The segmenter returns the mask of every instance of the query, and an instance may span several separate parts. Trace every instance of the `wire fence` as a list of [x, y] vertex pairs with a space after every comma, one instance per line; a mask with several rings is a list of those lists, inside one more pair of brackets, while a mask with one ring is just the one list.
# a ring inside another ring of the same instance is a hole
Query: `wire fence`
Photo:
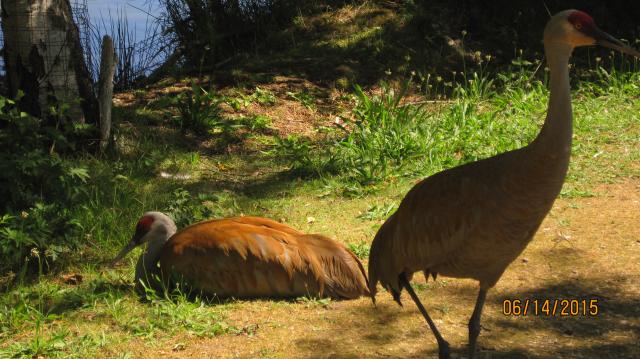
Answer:
[[[144, 22], [132, 22], [128, 20], [127, 13], [124, 8], [118, 8], [113, 12], [109, 11], [108, 16], [100, 18], [100, 24], [94, 23], [91, 28], [92, 36], [92, 46], [99, 49], [103, 35], [107, 34], [113, 38], [117, 57], [115, 84], [115, 89], [125, 89], [130, 88], [139, 80], [144, 77], [163, 64], [167, 57], [171, 55], [175, 49], [175, 43], [164, 28], [164, 24], [160, 18], [153, 15], [148, 12]], [[92, 65], [96, 73], [99, 69], [99, 56], [95, 56]], [[143, 36], [137, 36], [137, 25], [143, 25]], [[144, 9], [135, 8], [140, 11], [144, 11]]]
[[[40, 67], [37, 80], [39, 86], [45, 86], [49, 88], [55, 93], [66, 93], [65, 89], [78, 86], [74, 77], [75, 69], [71, 68], [74, 62], [70, 61], [72, 56], [77, 56], [77, 52], [70, 45], [73, 39], [65, 17], [73, 16], [74, 12], [64, 11], [64, 7], [57, 7], [51, 6], [45, 9], [37, 9], [42, 3], [36, 2], [27, 7], [17, 2], [5, 2], [5, 8], [1, 10], [9, 14], [7, 18], [2, 20], [2, 33], [0, 39], [4, 55], [6, 50], [5, 46], [23, 57], [27, 57], [34, 67]], [[86, 0], [74, 0], [72, 8], [79, 12], [87, 10]], [[38, 47], [38, 57], [32, 58], [32, 47]], [[6, 65], [3, 55], [2, 72], [6, 76]], [[88, 27], [88, 23], [83, 22], [84, 30]], [[9, 33], [11, 38], [5, 37]]]
[[72, 0], [70, 2], [73, 19], [78, 28], [79, 32], [80, 43], [83, 49], [83, 54], [90, 73], [95, 82], [97, 75], [94, 68], [91, 64], [93, 64], [94, 51], [95, 47], [93, 46], [90, 34], [91, 34], [91, 25], [87, 0]]
[[[95, 85], [99, 74], [101, 42], [104, 35], [108, 35], [113, 38], [118, 61], [115, 79], [115, 89], [130, 89], [138, 79], [143, 78], [161, 65], [164, 61], [175, 49], [172, 42], [165, 34], [161, 21], [149, 13], [144, 24], [144, 37], [136, 36], [136, 23], [132, 27], [127, 17], [125, 8], [115, 9], [115, 19], [110, 10], [107, 17], [101, 16], [96, 19], [91, 18], [87, 0], [70, 0], [73, 21], [78, 28], [81, 48], [90, 75]], [[6, 39], [4, 32], [0, 31], [0, 48], [4, 49], [5, 44], [8, 40], [14, 45], [24, 42], [31, 44], [42, 42], [42, 46], [48, 49], [61, 49], [57, 51], [45, 51], [51, 58], [44, 58], [45, 64], [53, 64], [58, 67], [49, 73], [47, 79], [39, 79], [40, 81], [51, 80], [52, 75], [69, 78], [69, 57], [73, 55], [65, 50], [69, 40], [67, 36], [63, 36], [49, 28], [50, 22], [45, 16], [54, 15], [50, 9], [35, 16], [32, 12], [7, 9], [18, 20], [11, 23], [18, 27], [11, 30], [19, 36], [13, 39]], [[3, 55], [0, 59], [0, 76], [6, 76], [6, 66]], [[53, 81], [63, 87], [65, 81]]]

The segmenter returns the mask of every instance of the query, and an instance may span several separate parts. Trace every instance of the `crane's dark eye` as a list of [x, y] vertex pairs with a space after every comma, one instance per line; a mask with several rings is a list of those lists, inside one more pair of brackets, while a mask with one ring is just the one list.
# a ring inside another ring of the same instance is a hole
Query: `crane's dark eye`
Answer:
[[590, 29], [595, 27], [594, 20], [587, 14], [581, 11], [574, 11], [569, 14], [567, 19], [574, 27], [577, 30], [583, 32]]

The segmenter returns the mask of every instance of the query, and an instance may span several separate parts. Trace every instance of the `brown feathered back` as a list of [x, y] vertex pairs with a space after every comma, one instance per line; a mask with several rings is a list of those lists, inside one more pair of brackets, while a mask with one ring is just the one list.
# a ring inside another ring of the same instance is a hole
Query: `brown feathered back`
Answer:
[[568, 155], [547, 160], [544, 152], [534, 150], [534, 145], [440, 172], [424, 180], [412, 188], [401, 203], [398, 209], [381, 227], [373, 240], [369, 262], [370, 291], [374, 297], [378, 281], [397, 298], [401, 290], [399, 276], [403, 274], [409, 277], [416, 271], [461, 278], [470, 278], [478, 280], [483, 288], [493, 287], [506, 268], [526, 247], [552, 205], [562, 186], [568, 163]]
[[192, 288], [211, 295], [240, 298], [313, 296], [339, 298], [355, 298], [368, 293], [366, 275], [360, 262], [345, 246], [321, 235], [308, 235], [280, 223], [268, 219], [255, 217], [236, 217], [224, 219], [206, 221], [189, 226], [171, 237], [161, 252], [160, 263], [164, 278], [179, 277], [187, 282]]

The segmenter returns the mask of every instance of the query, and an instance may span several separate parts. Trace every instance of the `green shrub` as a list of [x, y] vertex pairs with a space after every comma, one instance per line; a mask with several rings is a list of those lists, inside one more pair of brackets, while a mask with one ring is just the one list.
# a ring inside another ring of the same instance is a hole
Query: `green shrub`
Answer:
[[264, 106], [271, 106], [275, 104], [277, 100], [276, 99], [275, 95], [270, 91], [266, 89], [263, 89], [259, 87], [256, 87], [253, 95], [252, 96], [258, 103]]
[[239, 122], [245, 127], [249, 130], [253, 132], [263, 132], [272, 129], [272, 123], [271, 119], [267, 116], [263, 115], [251, 115], [240, 118]]
[[238, 111], [251, 105], [253, 98], [252, 96], [248, 96], [240, 92], [236, 92], [236, 96], [225, 96], [223, 101], [233, 109], [233, 110]]
[[407, 85], [397, 91], [383, 83], [381, 96], [370, 96], [364, 93], [359, 86], [355, 87], [357, 103], [353, 111], [354, 118], [352, 131], [344, 138], [339, 140], [332, 156], [339, 171], [347, 173], [350, 178], [361, 185], [374, 184], [386, 178], [396, 169], [402, 166], [412, 159], [427, 153], [431, 142], [427, 129], [426, 112], [419, 106], [401, 104], [406, 93]]
[[347, 123], [345, 128], [350, 130], [347, 135], [323, 146], [315, 146], [310, 140], [291, 135], [285, 138], [276, 138], [276, 144], [271, 153], [281, 159], [288, 162], [294, 170], [308, 174], [325, 175], [339, 174], [344, 177], [351, 187], [372, 185], [383, 181], [411, 160], [428, 152], [432, 142], [426, 113], [422, 107], [403, 103], [408, 83], [398, 91], [383, 83], [381, 96], [368, 96], [357, 84], [355, 88], [356, 105], [353, 110], [353, 120]]
[[351, 250], [359, 259], [364, 260], [368, 258], [370, 254], [370, 244], [366, 242], [362, 241], [364, 242], [353, 243], [349, 243], [348, 246], [349, 250]]
[[210, 194], [202, 193], [196, 196], [192, 196], [190, 192], [182, 188], [179, 188], [173, 191], [173, 198], [165, 210], [168, 215], [173, 218], [178, 228], [183, 228], [189, 225], [205, 220], [233, 215], [239, 210], [234, 198], [229, 196], [227, 192], [215, 194]]
[[37, 268], [41, 271], [46, 268], [73, 245], [71, 239], [77, 226], [66, 209], [85, 194], [85, 184], [89, 177], [87, 168], [71, 165], [61, 157], [55, 150], [68, 150], [74, 148], [67, 136], [75, 133], [74, 127], [48, 127], [42, 121], [18, 110], [13, 100], [0, 97], [0, 199], [0, 258], [0, 272], [19, 270], [24, 274], [29, 269]]
[[9, 209], [20, 210], [28, 208], [38, 201], [44, 202], [62, 199], [74, 199], [83, 190], [77, 185], [86, 181], [89, 177], [86, 168], [70, 166], [54, 151], [58, 149], [63, 149], [71, 147], [64, 132], [56, 128], [45, 126], [42, 121], [16, 109], [14, 101], [0, 96], [0, 199], [0, 210], [8, 211]]
[[33, 207], [17, 215], [5, 214], [0, 218], [0, 255], [3, 259], [0, 269], [0, 274], [15, 270], [19, 270], [22, 277], [29, 272], [37, 269], [37, 273], [42, 273], [51, 267], [54, 262], [62, 255], [69, 252], [77, 244], [76, 237], [79, 227], [78, 223], [72, 218], [68, 209], [56, 204], [48, 204], [36, 203]]
[[174, 117], [175, 122], [177, 126], [183, 133], [189, 130], [193, 132], [197, 135], [204, 135], [215, 129], [224, 128], [228, 125], [220, 116], [221, 110], [220, 106], [224, 99], [216, 94], [212, 91], [207, 91], [198, 85], [193, 83], [190, 90], [181, 94], [176, 97], [175, 102], [179, 115]]
[[312, 143], [309, 139], [295, 135], [289, 135], [285, 138], [275, 137], [275, 146], [269, 153], [275, 157], [290, 164], [292, 170], [301, 174], [307, 175], [312, 174], [321, 174], [324, 170], [323, 158], [313, 151], [314, 148]]
[[305, 89], [305, 90], [297, 92], [286, 92], [287, 95], [299, 102], [305, 107], [311, 110], [315, 110], [316, 109], [315, 98], [314, 96]]
[[[465, 87], [459, 86], [456, 91], [456, 99], [441, 111], [429, 113], [420, 105], [407, 103], [406, 97], [409, 81], [397, 90], [382, 82], [380, 95], [367, 95], [359, 86], [355, 86], [355, 105], [352, 111], [352, 117], [341, 126], [348, 133], [332, 143], [315, 144], [308, 140], [290, 136], [286, 138], [277, 139], [274, 153], [291, 164], [292, 168], [321, 176], [337, 175], [339, 181], [343, 182], [340, 187], [346, 193], [360, 194], [392, 176], [400, 176], [417, 174], [426, 175], [451, 167], [490, 156], [526, 145], [537, 133], [538, 125], [531, 119], [544, 110], [546, 91], [542, 82], [526, 76], [498, 76], [502, 91], [498, 93], [493, 82], [485, 76], [474, 75]], [[488, 111], [478, 104], [480, 100], [488, 102], [495, 110]]]

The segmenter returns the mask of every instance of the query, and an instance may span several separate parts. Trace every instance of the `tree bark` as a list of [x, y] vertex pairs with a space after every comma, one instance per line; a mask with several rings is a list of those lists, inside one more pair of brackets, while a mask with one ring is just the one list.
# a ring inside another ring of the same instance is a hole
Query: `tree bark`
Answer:
[[75, 122], [97, 123], [98, 117], [98, 108], [89, 73], [85, 63], [77, 26], [73, 21], [69, 0], [0, 0], [2, 8], [2, 28], [4, 35], [4, 53], [9, 96], [15, 97], [20, 90], [24, 93], [19, 105], [22, 110], [38, 117], [53, 121], [53, 117], [49, 117], [49, 107], [65, 103], [69, 106], [64, 116]]
[[112, 124], [111, 117], [113, 90], [114, 85], [113, 80], [115, 75], [116, 57], [112, 38], [105, 35], [103, 38], [101, 54], [100, 72], [98, 85], [99, 91], [98, 99], [100, 112], [100, 150], [104, 151], [109, 143], [111, 128]]

